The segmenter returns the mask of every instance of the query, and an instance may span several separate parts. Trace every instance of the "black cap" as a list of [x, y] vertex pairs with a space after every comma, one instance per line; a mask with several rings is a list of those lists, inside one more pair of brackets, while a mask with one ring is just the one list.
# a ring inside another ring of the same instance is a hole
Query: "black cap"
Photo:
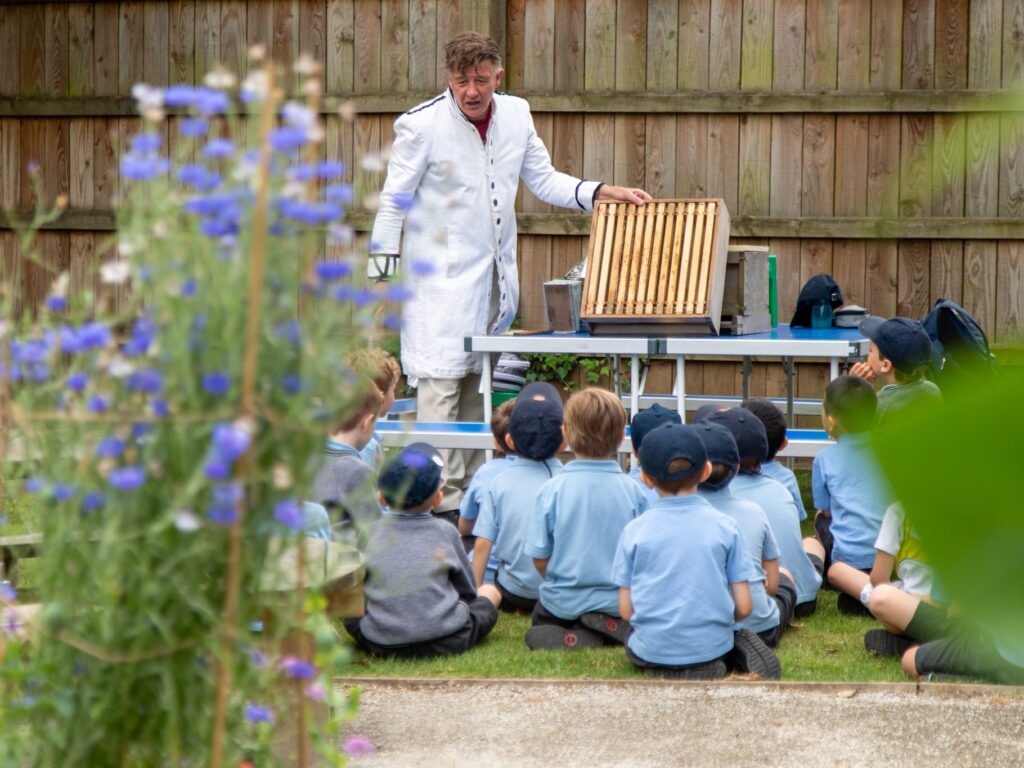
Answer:
[[[647, 475], [660, 480], [672, 482], [689, 478], [702, 471], [707, 461], [707, 451], [696, 430], [691, 426], [669, 423], [651, 430], [645, 437], [639, 452], [641, 468]], [[672, 473], [668, 471], [669, 464], [678, 459], [687, 459], [691, 464], [690, 468]]]
[[387, 461], [381, 469], [378, 482], [380, 493], [389, 506], [400, 509], [410, 509], [420, 506], [429, 499], [440, 487], [444, 461], [439, 452], [432, 446], [427, 443], [420, 442], [411, 444], [400, 451], [398, 455]]
[[[726, 466], [734, 470], [738, 467], [740, 462], [738, 449], [731, 431], [719, 424], [709, 421], [704, 421], [694, 426], [707, 449], [708, 461]], [[721, 482], [713, 483], [706, 481], [700, 487], [717, 490], [728, 485], [735, 473], [731, 472]]]
[[696, 424], [707, 419], [711, 414], [726, 410], [727, 408], [715, 403], [706, 403], [698, 408], [693, 415], [692, 423]]
[[930, 364], [932, 360], [932, 350], [931, 339], [919, 321], [903, 317], [895, 317], [889, 320], [876, 316], [870, 316], [861, 322], [859, 329], [861, 333], [875, 343], [881, 355], [890, 360], [895, 368], [903, 372], [911, 372], [923, 365]]
[[654, 404], [653, 406], [636, 414], [632, 419], [630, 427], [630, 437], [634, 451], [638, 451], [645, 435], [653, 429], [666, 424], [682, 424], [682, 418], [678, 412], [665, 408], [659, 404]]
[[708, 417], [707, 421], [723, 426], [731, 432], [736, 443], [740, 459], [755, 459], [759, 461], [765, 461], [768, 456], [769, 450], [766, 430], [762, 422], [750, 411], [741, 407], [736, 407], [728, 410], [715, 413]]
[[534, 460], [545, 460], [555, 455], [562, 443], [563, 408], [560, 400], [524, 398], [521, 394], [517, 399], [509, 417], [509, 434], [514, 442], [516, 455]]

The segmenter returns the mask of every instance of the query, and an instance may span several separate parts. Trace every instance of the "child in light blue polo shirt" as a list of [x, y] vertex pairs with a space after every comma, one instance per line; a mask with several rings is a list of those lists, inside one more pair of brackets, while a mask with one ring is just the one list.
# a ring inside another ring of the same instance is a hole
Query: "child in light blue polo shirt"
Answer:
[[749, 581], [752, 604], [752, 613], [738, 624], [737, 628], [746, 628], [757, 634], [771, 648], [778, 644], [783, 629], [791, 623], [797, 593], [791, 579], [784, 569], [781, 575], [778, 561], [779, 549], [764, 511], [757, 505], [733, 495], [729, 487], [739, 468], [739, 452], [731, 431], [717, 423], [703, 422], [695, 427], [705, 446], [712, 468], [711, 475], [699, 485], [698, 493], [720, 512], [733, 520], [737, 525], [754, 574]]
[[[668, 423], [681, 424], [682, 419], [678, 412], [665, 408], [659, 404], [655, 404], [649, 408], [639, 412], [632, 418], [630, 426], [630, 437], [634, 456], [638, 457], [644, 436], [653, 429]], [[655, 490], [645, 485], [641, 479], [641, 469], [637, 459], [629, 473], [629, 477], [635, 481], [641, 488], [647, 497], [650, 504], [656, 501], [658, 497]]]
[[805, 550], [801, 535], [798, 511], [789, 492], [778, 482], [761, 474], [760, 467], [768, 452], [766, 431], [760, 420], [744, 408], [735, 408], [711, 414], [707, 420], [730, 429], [737, 444], [740, 458], [739, 473], [729, 486], [734, 495], [757, 504], [765, 513], [779, 548], [779, 563], [791, 576], [795, 586], [797, 603], [793, 611], [796, 617], [808, 616], [815, 611], [817, 593], [821, 584], [824, 568], [821, 556], [809, 555]]
[[779, 482], [789, 491], [799, 511], [799, 518], [802, 522], [808, 517], [794, 472], [776, 459], [777, 454], [788, 444], [786, 418], [782, 411], [770, 400], [763, 398], [748, 398], [740, 404], [755, 415], [765, 427], [769, 450], [768, 457], [761, 465], [762, 474]]
[[558, 474], [562, 465], [554, 456], [563, 445], [562, 427], [563, 411], [560, 399], [551, 399], [541, 396], [520, 395], [510, 415], [507, 441], [509, 448], [515, 451], [517, 459], [507, 470], [494, 478], [485, 494], [481, 510], [474, 529], [476, 540], [473, 556], [473, 568], [478, 586], [484, 582], [484, 565], [492, 554], [499, 561], [494, 582], [502, 596], [502, 610], [532, 612], [538, 596], [541, 578], [530, 557], [523, 552], [528, 527], [538, 491], [549, 480]]
[[[509, 449], [506, 440], [508, 434], [509, 418], [516, 399], [505, 402], [493, 410], [490, 423], [495, 449], [495, 457], [481, 466], [475, 473], [464, 495], [460, 506], [458, 528], [472, 560], [474, 530], [484, 496], [495, 478], [510, 467], [515, 459], [515, 454]], [[498, 562], [492, 555], [488, 560], [484, 575], [483, 583], [493, 584]]]
[[[826, 389], [823, 404], [823, 426], [838, 443], [824, 449], [815, 457], [812, 468], [812, 491], [817, 512], [815, 518], [815, 536], [825, 550], [826, 575], [833, 562], [845, 563], [853, 568], [870, 571], [875, 559], [875, 544], [885, 511], [894, 499], [868, 444], [870, 430], [875, 426], [877, 397], [869, 382], [854, 376], [839, 376]], [[854, 600], [839, 600], [843, 612], [863, 612], [859, 593], [850, 595]]]
[[658, 491], [659, 499], [643, 515], [627, 525], [618, 543], [612, 577], [619, 586], [620, 613], [633, 627], [626, 644], [627, 658], [638, 668], [650, 674], [677, 679], [716, 679], [725, 675], [729, 666], [747, 672], [758, 672], [762, 678], [778, 678], [782, 672], [776, 656], [748, 629], [735, 633], [735, 623], [749, 616], [752, 604], [748, 581], [757, 577], [753, 563], [745, 550], [737, 524], [695, 493], [698, 483], [708, 478], [712, 470], [697, 428], [680, 425], [665, 425], [646, 434], [640, 454], [643, 479]]
[[619, 399], [612, 392], [590, 387], [574, 394], [565, 405], [563, 434], [577, 457], [541, 488], [530, 521], [524, 553], [533, 559], [542, 578], [532, 626], [525, 639], [530, 648], [570, 648], [600, 645], [607, 641], [622, 643], [629, 628], [619, 617], [617, 585], [611, 580], [611, 568], [618, 539], [627, 523], [642, 513], [648, 502], [640, 488], [621, 470], [614, 456], [625, 435], [626, 413]]

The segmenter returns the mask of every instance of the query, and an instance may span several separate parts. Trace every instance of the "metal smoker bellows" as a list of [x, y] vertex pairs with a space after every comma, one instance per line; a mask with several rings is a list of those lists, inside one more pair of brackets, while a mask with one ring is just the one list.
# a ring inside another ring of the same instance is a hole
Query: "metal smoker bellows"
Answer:
[[590, 238], [581, 315], [596, 335], [696, 333], [719, 334], [729, 235], [729, 213], [722, 199], [687, 200], [655, 200], [642, 205], [603, 201], [595, 207]]

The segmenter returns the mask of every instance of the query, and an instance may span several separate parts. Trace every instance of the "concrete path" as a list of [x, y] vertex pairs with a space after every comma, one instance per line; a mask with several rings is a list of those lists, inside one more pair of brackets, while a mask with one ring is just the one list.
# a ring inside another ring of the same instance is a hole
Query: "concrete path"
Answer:
[[375, 680], [359, 682], [363, 692], [358, 718], [345, 729], [348, 734], [365, 734], [376, 746], [376, 755], [351, 761], [356, 768], [387, 766], [445, 768], [596, 766], [643, 768], [658, 766], [798, 766], [863, 767], [1024, 766], [1024, 689], [989, 686], [849, 684], [604, 682]]

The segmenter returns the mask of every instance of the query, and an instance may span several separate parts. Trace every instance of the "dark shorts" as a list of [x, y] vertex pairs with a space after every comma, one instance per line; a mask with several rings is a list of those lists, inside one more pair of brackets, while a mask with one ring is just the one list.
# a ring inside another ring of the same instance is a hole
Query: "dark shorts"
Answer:
[[728, 665], [728, 660], [731, 652], [719, 657], [713, 658], [703, 662], [698, 662], [685, 665], [667, 665], [646, 661], [632, 652], [630, 648], [626, 645], [625, 649], [627, 658], [634, 666], [643, 671], [654, 675], [668, 673], [675, 671], [683, 671], [717, 661], [722, 661]]
[[776, 627], [756, 634], [770, 647], [776, 647], [781, 637], [783, 630], [791, 625], [793, 620], [796, 606], [796, 591], [795, 586], [791, 579], [784, 574], [779, 574], [779, 585], [776, 595], [772, 597], [778, 606], [780, 622]]
[[431, 512], [433, 517], [446, 521], [457, 527], [460, 516], [458, 509], [451, 509], [453, 510], [441, 511], [435, 511]]
[[532, 613], [532, 626], [551, 624], [563, 627], [569, 629], [576, 629], [582, 627], [577, 618], [571, 619], [563, 619], [553, 614], [544, 607], [540, 599], [538, 599]]
[[537, 603], [537, 599], [524, 597], [509, 591], [495, 577], [495, 585], [502, 597], [500, 609], [505, 612], [513, 613], [517, 612], [532, 613]]
[[945, 609], [921, 601], [905, 631], [905, 635], [919, 643], [926, 643], [948, 637], [954, 634], [956, 630], [956, 624], [950, 620]]
[[821, 543], [825, 551], [825, 558], [822, 567], [821, 573], [824, 575], [832, 563], [833, 537], [831, 533], [831, 524], [832, 520], [831, 516], [818, 512], [815, 516], [813, 523], [816, 537]]
[[[817, 606], [817, 595], [812, 600], [799, 603], [795, 603], [793, 611], [794, 618], [805, 618], [815, 613]], [[823, 577], [824, 583], [824, 563], [819, 557], [813, 554], [807, 553], [807, 557], [818, 574]]]
[[968, 624], [955, 623], [954, 635], [926, 643], [918, 647], [915, 658], [918, 675], [937, 673], [977, 677], [1004, 684], [1019, 685], [1024, 684], [1024, 669], [1011, 664], [999, 654], [991, 637], [988, 633]]
[[459, 654], [469, 650], [487, 636], [494, 627], [498, 619], [498, 611], [489, 600], [483, 597], [479, 597], [468, 603], [470, 616], [466, 624], [456, 632], [432, 640], [402, 645], [383, 645], [369, 640], [362, 635], [359, 624], [360, 618], [346, 619], [344, 623], [345, 628], [360, 649], [374, 656], [397, 658], [418, 658]]

